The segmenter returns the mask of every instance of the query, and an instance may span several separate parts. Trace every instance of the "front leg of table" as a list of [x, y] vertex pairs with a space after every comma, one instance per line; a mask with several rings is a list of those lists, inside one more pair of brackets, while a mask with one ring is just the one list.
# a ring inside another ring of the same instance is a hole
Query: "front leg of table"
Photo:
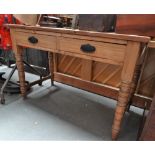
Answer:
[[122, 82], [121, 84], [119, 93], [118, 100], [115, 112], [114, 120], [112, 128], [112, 139], [115, 140], [116, 140], [119, 134], [120, 130], [123, 117], [126, 110], [126, 106], [127, 107], [130, 95], [131, 87], [130, 88], [131, 83]]
[[25, 80], [24, 63], [23, 65], [23, 48], [19, 46], [17, 46], [15, 53], [16, 63], [18, 71], [19, 78], [20, 84], [21, 95], [24, 97], [26, 97], [26, 92], [27, 90]]
[[118, 99], [115, 112], [114, 119], [112, 127], [112, 139], [115, 140], [116, 140], [120, 132], [121, 125], [123, 118], [125, 112], [129, 101], [133, 94], [133, 88], [134, 90], [133, 84], [136, 80], [135, 79], [137, 73], [135, 73], [136, 67], [137, 62], [140, 54], [140, 44], [137, 42], [128, 42], [127, 47], [125, 52], [125, 56], [123, 68], [121, 78], [121, 83], [119, 92]]

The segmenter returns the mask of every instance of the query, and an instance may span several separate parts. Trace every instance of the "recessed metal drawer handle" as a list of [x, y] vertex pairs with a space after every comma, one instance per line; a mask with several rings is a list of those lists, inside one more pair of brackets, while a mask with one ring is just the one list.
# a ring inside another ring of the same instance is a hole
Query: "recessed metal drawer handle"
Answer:
[[95, 52], [96, 48], [93, 46], [89, 44], [85, 44], [81, 45], [81, 49], [80, 47], [81, 51], [82, 51], [86, 53], [91, 53]]
[[33, 44], [34, 44], [38, 43], [38, 39], [35, 37], [34, 36], [30, 36], [28, 39], [29, 42]]

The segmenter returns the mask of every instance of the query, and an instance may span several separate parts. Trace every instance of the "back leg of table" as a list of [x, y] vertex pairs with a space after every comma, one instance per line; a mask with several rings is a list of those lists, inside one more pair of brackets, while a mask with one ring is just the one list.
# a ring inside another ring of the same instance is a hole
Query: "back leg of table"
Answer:
[[53, 53], [52, 52], [48, 52], [49, 65], [49, 69], [51, 77], [51, 84], [53, 87], [54, 83], [54, 66], [53, 57]]

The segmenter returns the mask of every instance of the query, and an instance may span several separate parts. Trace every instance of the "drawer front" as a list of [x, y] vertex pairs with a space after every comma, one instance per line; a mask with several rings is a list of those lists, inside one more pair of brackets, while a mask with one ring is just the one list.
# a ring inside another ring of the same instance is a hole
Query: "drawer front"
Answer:
[[15, 36], [17, 44], [20, 45], [27, 47], [38, 49], [40, 49], [50, 51], [55, 51], [56, 49], [56, 38], [55, 36], [51, 36], [39, 34], [31, 33], [19, 32], [14, 33], [17, 35]]
[[115, 44], [101, 42], [78, 39], [62, 37], [59, 38], [59, 43], [58, 50], [66, 52], [70, 53], [69, 52], [86, 56], [94, 58], [99, 58], [111, 61], [112, 62], [123, 63], [125, 52], [126, 47], [125, 45]]

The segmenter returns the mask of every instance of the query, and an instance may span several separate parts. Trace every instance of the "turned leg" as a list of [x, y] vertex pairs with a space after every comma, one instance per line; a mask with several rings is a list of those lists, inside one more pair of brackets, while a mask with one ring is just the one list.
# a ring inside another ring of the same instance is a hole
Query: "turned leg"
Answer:
[[127, 111], [129, 111], [130, 107], [130, 106], [132, 103], [132, 98], [135, 92], [136, 87], [140, 73], [141, 67], [141, 65], [136, 65], [134, 74], [133, 79], [131, 85], [130, 93], [129, 100], [129, 105], [128, 103]]
[[112, 127], [112, 140], [116, 140], [119, 134], [122, 121], [124, 114], [126, 110], [126, 109], [129, 99], [131, 88], [131, 83], [126, 82], [122, 82], [121, 85], [119, 93], [117, 105], [116, 107], [114, 119]]
[[54, 68], [53, 57], [53, 53], [49, 52], [48, 54], [49, 64], [49, 69], [51, 77], [51, 84], [53, 87], [54, 83]]
[[123, 118], [125, 112], [129, 101], [131, 97], [134, 92], [133, 81], [137, 63], [139, 58], [141, 49], [141, 45], [140, 42], [138, 42], [128, 41], [127, 46], [125, 53], [125, 55], [123, 67], [121, 77], [121, 83], [120, 90], [118, 96], [118, 100], [115, 112], [114, 119], [112, 127], [112, 139], [115, 140], [116, 140], [118, 136], [120, 131], [121, 125]]
[[23, 60], [22, 47], [18, 47], [16, 53], [15, 52], [16, 64], [17, 66], [19, 79], [20, 83], [20, 87], [21, 95], [24, 97], [26, 97], [26, 92], [27, 90], [25, 80], [25, 76], [24, 67]]
[[118, 99], [118, 100], [115, 112], [114, 120], [112, 128], [112, 139], [115, 140], [116, 140], [118, 136], [120, 131], [121, 125], [125, 111], [128, 110], [129, 110], [131, 103], [132, 98], [134, 94], [136, 86], [138, 80], [139, 72], [140, 74], [140, 69], [141, 65], [136, 65], [135, 70], [132, 81], [130, 82], [122, 82], [120, 88]]

